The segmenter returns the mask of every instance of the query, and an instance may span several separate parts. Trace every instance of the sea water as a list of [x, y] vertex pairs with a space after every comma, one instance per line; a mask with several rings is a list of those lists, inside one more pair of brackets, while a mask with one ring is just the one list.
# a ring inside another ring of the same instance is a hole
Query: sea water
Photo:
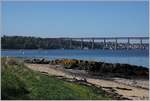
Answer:
[[67, 59], [76, 59], [100, 61], [104, 62], [113, 63], [125, 63], [135, 65], [149, 67], [149, 50], [67, 50], [59, 49], [57, 50], [2, 50], [1, 52], [1, 56], [18, 57], [38, 58], [58, 59], [66, 58]]

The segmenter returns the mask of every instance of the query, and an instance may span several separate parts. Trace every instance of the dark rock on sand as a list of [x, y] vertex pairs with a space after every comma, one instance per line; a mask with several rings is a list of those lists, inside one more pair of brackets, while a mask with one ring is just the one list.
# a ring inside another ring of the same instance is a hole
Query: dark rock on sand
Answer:
[[124, 64], [114, 63], [116, 64], [108, 63], [101, 62], [89, 61], [80, 60], [70, 59], [64, 59], [60, 60], [55, 60], [55, 63], [53, 59], [53, 64], [58, 64], [65, 65], [63, 66], [67, 69], [72, 69], [85, 70], [90, 74], [98, 76], [107, 76], [116, 77], [131, 78], [135, 77], [136, 78], [149, 78], [149, 69], [145, 67], [141, 66], [132, 65], [128, 64]]
[[39, 64], [49, 64], [50, 62], [50, 61], [43, 58], [40, 59], [36, 58], [38, 59], [35, 58], [33, 59], [25, 59], [24, 62], [28, 63], [32, 63], [36, 64], [34, 63]]

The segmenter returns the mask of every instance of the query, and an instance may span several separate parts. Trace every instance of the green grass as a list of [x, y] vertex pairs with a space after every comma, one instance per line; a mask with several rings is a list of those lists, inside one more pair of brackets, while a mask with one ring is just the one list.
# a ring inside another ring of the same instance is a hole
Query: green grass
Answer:
[[96, 89], [86, 86], [68, 82], [66, 81], [60, 80], [52, 76], [48, 76], [40, 73], [41, 72], [36, 72], [26, 68], [24, 64], [15, 59], [10, 58], [6, 59], [7, 58], [1, 58], [2, 67], [1, 80], [1, 85], [2, 99], [8, 100], [9, 99], [17, 100], [30, 99], [46, 100], [55, 99], [57, 100], [62, 99], [60, 100], [69, 99], [78, 99], [76, 100], [84, 99], [88, 100], [93, 99], [93, 100], [96, 99], [112, 99], [103, 95], [105, 94], [100, 90], [94, 90]]

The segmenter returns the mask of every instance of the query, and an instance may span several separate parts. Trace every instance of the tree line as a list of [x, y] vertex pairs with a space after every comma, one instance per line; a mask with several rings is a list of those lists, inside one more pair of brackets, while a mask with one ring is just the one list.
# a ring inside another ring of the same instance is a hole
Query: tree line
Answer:
[[[66, 49], [70, 49], [70, 40], [61, 40], [58, 38], [45, 38], [35, 37], [19, 36], [5, 36], [5, 35], [1, 37], [1, 48], [4, 49], [58, 49], [62, 48]], [[72, 41], [72, 48], [77, 49], [77, 48], [81, 48], [81, 42], [77, 41], [73, 40], [75, 41]], [[92, 45], [88, 44], [90, 42], [88, 42], [84, 42], [84, 46], [87, 46], [89, 49], [91, 46]]]

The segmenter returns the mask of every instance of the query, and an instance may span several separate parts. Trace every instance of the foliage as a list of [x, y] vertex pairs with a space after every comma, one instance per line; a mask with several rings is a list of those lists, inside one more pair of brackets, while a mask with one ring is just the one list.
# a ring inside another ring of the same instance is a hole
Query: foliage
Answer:
[[[62, 48], [66, 49], [70, 49], [70, 40], [64, 40], [57, 38], [58, 39], [54, 38], [46, 38], [32, 37], [16, 36], [2, 36], [1, 39], [1, 48], [4, 49], [58, 49]], [[73, 40], [72, 41], [72, 47], [73, 49], [77, 49], [81, 47], [81, 42]], [[83, 42], [84, 46], [89, 47], [87, 48], [91, 48], [91, 43], [89, 42]], [[100, 45], [96, 45], [96, 42], [95, 44], [95, 48], [97, 47], [101, 47]]]

